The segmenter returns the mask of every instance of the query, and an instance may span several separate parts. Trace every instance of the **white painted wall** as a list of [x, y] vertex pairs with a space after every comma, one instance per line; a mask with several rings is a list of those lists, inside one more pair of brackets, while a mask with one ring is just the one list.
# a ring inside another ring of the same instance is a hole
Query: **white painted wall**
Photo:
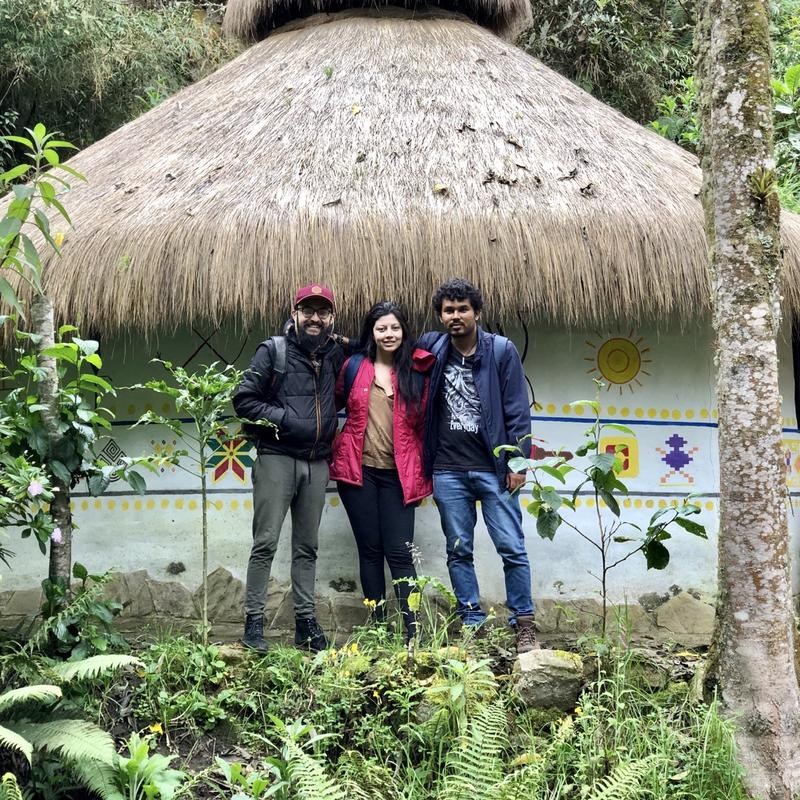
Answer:
[[[598, 352], [606, 375], [619, 380], [602, 393], [603, 417], [629, 425], [637, 434], [631, 445], [630, 497], [622, 503], [625, 517], [642, 526], [655, 510], [693, 491], [701, 494], [702, 516], [710, 535], [707, 543], [679, 530], [669, 544], [672, 560], [664, 572], [647, 571], [640, 555], [621, 566], [611, 582], [614, 598], [634, 600], [645, 592], [663, 592], [673, 585], [713, 593], [718, 501], [715, 411], [713, 397], [712, 334], [708, 327], [656, 331], [653, 327], [580, 332], [531, 325], [525, 366], [543, 410], [532, 411], [534, 432], [546, 449], [575, 449], [589, 415], [568, 407], [569, 401], [593, 396], [592, 377], [600, 377]], [[193, 590], [200, 582], [199, 487], [181, 469], [168, 469], [158, 476], [148, 476], [148, 495], [133, 496], [124, 484], [115, 483], [101, 499], [76, 491], [73, 508], [78, 526], [73, 554], [92, 571], [147, 569], [154, 578], [168, 580], [168, 564], [181, 561], [187, 569], [178, 578]], [[215, 360], [235, 360], [243, 368], [264, 335], [239, 334], [231, 328], [202, 344], [204, 336], [186, 330], [151, 341], [135, 340], [104, 342], [105, 371], [120, 386], [155, 376], [159, 368], [146, 362], [155, 355], [190, 366]], [[533, 569], [535, 598], [594, 597], [598, 585], [588, 572], [598, 566], [593, 549], [565, 527], [549, 543], [535, 533], [535, 520], [525, 513], [525, 528]], [[230, 468], [216, 479], [210, 475], [211, 570], [221, 565], [243, 579], [249, 552], [251, 511], [249, 469], [241, 481]], [[334, 485], [330, 485], [320, 533], [318, 591], [327, 593], [330, 581], [343, 578], [357, 580], [357, 551]], [[128, 427], [150, 404], [160, 412], [173, 410], [141, 392], [121, 391], [114, 406], [117, 419], [112, 440], [129, 456], [181, 446], [174, 435], [162, 429]], [[443, 541], [435, 508], [428, 499], [418, 511], [416, 542], [422, 554], [421, 571], [446, 577]], [[787, 480], [792, 491], [800, 491], [800, 443], [794, 409], [790, 351], [785, 340], [781, 344], [785, 434], [790, 467]], [[15, 542], [18, 555], [10, 572], [4, 570], [2, 589], [36, 586], [46, 571], [46, 562], [32, 543]], [[504, 598], [501, 564], [481, 523], [475, 559], [484, 596], [490, 603]], [[273, 569], [275, 578], [288, 581], [288, 522]], [[664, 460], [672, 449], [667, 439], [691, 457], [682, 472], [672, 470]], [[576, 517], [590, 532], [597, 521], [591, 498], [583, 497]], [[521, 327], [511, 333], [522, 352], [524, 337]], [[602, 346], [614, 337], [625, 342]]]

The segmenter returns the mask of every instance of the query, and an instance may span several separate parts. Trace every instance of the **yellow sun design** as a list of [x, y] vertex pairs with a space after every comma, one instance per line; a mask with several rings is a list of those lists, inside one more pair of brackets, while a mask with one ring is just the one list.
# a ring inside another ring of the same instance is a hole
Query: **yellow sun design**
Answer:
[[647, 356], [651, 348], [643, 346], [643, 337], [635, 338], [632, 330], [627, 337], [617, 335], [604, 340], [597, 334], [597, 342], [586, 340], [586, 345], [592, 349], [592, 354], [583, 359], [593, 365], [586, 372], [600, 376], [607, 384], [606, 388], [609, 392], [613, 386], [617, 386], [621, 396], [626, 385], [631, 392], [635, 392], [634, 385], [641, 387], [640, 375], [650, 375], [645, 366], [653, 362]]

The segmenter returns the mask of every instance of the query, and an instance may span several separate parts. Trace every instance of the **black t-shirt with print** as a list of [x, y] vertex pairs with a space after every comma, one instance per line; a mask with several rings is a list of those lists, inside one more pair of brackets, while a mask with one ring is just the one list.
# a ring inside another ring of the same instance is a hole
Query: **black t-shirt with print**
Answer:
[[465, 471], [494, 471], [492, 456], [484, 442], [480, 432], [481, 404], [474, 381], [473, 372], [474, 356], [463, 357], [455, 348], [451, 348], [450, 356], [444, 370], [443, 380], [439, 398], [439, 414], [438, 445], [433, 468], [442, 470]]

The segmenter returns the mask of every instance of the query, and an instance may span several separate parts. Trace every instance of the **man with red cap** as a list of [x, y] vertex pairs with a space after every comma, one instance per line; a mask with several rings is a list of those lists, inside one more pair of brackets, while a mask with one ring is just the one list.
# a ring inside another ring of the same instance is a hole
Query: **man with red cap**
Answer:
[[259, 345], [233, 401], [237, 416], [257, 422], [265, 419], [271, 426], [253, 426], [250, 433], [256, 440], [258, 454], [252, 470], [254, 512], [253, 539], [246, 580], [244, 646], [265, 652], [264, 613], [269, 576], [283, 522], [290, 509], [292, 522], [291, 573], [296, 625], [295, 644], [316, 651], [328, 646], [325, 636], [315, 617], [315, 585], [318, 532], [328, 480], [328, 461], [337, 427], [335, 381], [344, 359], [342, 340], [333, 338], [335, 302], [332, 290], [320, 284], [311, 284], [298, 289], [285, 337], [273, 337]]

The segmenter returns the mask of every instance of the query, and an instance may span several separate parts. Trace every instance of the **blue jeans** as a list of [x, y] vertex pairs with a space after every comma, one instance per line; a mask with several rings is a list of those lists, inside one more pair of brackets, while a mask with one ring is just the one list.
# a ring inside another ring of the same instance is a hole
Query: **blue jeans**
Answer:
[[457, 600], [457, 612], [465, 624], [479, 624], [487, 618], [480, 604], [480, 594], [473, 561], [474, 531], [477, 520], [476, 501], [481, 501], [483, 518], [495, 548], [503, 562], [507, 601], [510, 612], [509, 621], [514, 625], [518, 616], [533, 615], [534, 609], [531, 592], [531, 571], [522, 529], [522, 517], [518, 497], [500, 488], [495, 472], [467, 471], [435, 471], [433, 477], [433, 496], [437, 504], [446, 541], [448, 567], [451, 581]]

